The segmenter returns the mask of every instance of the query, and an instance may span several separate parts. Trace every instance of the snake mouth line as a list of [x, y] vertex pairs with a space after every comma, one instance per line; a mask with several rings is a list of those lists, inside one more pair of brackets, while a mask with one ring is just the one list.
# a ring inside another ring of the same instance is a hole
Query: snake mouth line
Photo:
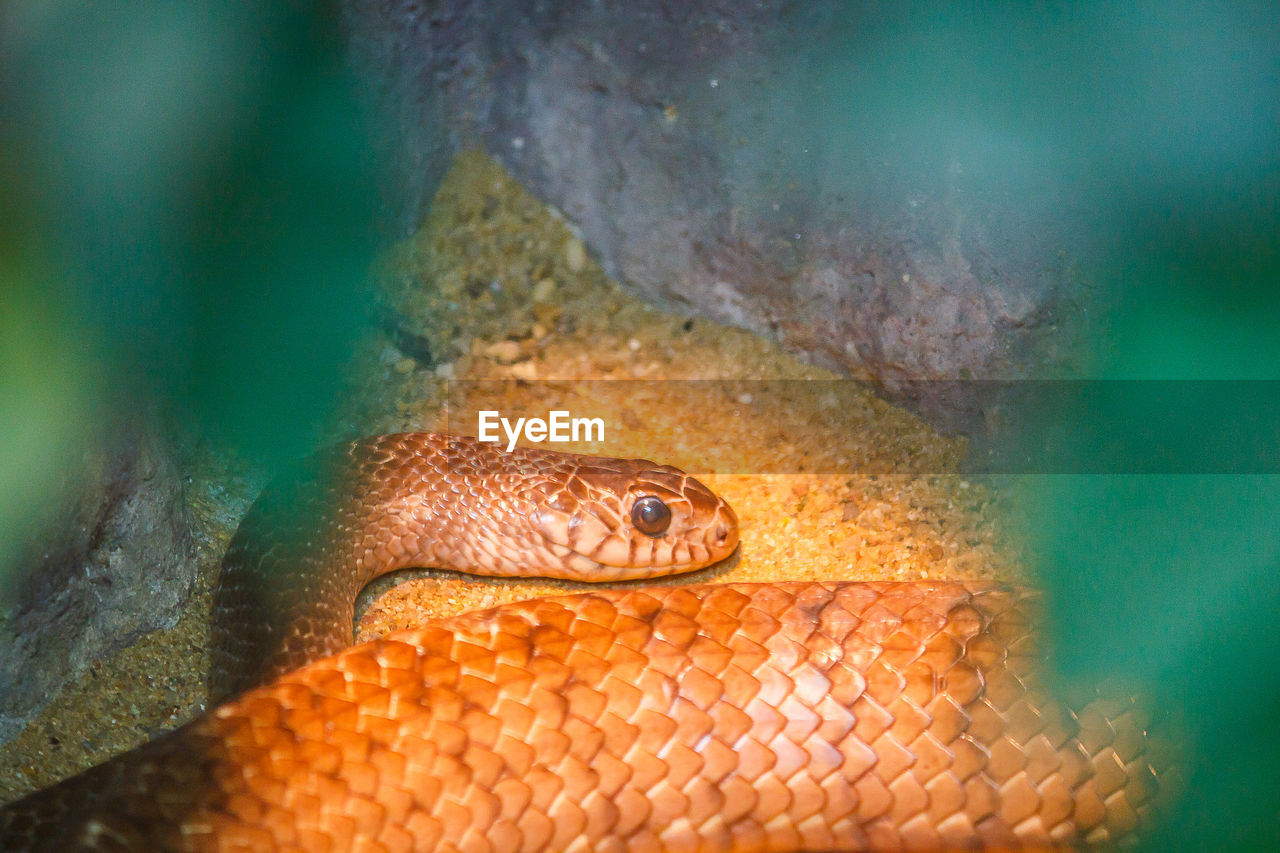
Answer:
[[651, 579], [680, 575], [711, 568], [726, 561], [738, 551], [739, 539], [736, 529], [726, 524], [723, 530], [715, 530], [711, 546], [692, 546], [688, 559], [668, 562], [658, 565], [613, 565], [595, 560], [588, 556], [569, 551], [562, 557], [563, 567], [551, 566], [544, 572], [543, 576], [564, 580], [577, 581], [584, 584]]

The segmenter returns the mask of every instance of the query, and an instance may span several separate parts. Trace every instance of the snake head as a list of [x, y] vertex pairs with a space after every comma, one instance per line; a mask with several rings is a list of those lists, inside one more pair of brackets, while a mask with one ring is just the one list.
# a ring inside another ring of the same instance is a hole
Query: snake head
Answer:
[[546, 484], [537, 516], [537, 528], [568, 570], [560, 576], [581, 580], [598, 581], [644, 578], [692, 571], [720, 561], [730, 555], [738, 544], [738, 519], [730, 506], [702, 483], [674, 467], [659, 465], [647, 460], [601, 460], [583, 456], [564, 478]]

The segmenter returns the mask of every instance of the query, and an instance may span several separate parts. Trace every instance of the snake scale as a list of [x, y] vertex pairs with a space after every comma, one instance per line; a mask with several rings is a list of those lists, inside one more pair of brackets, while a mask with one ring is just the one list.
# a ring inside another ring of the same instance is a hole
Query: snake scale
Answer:
[[737, 519], [728, 505], [696, 480], [671, 467], [526, 449], [506, 453], [471, 439], [418, 433], [374, 437], [314, 458], [303, 470], [268, 487], [247, 514], [228, 549], [215, 605], [213, 691], [235, 697], [182, 729], [0, 810], [0, 850], [463, 851], [762, 851], [1013, 847], [1119, 840], [1150, 820], [1157, 787], [1143, 713], [1131, 700], [1098, 698], [1074, 708], [1055, 700], [1037, 675], [1034, 592], [962, 582], [714, 584], [601, 591], [499, 606], [350, 647], [353, 597], [376, 574], [409, 565], [606, 580], [682, 572], [717, 562], [737, 548]]

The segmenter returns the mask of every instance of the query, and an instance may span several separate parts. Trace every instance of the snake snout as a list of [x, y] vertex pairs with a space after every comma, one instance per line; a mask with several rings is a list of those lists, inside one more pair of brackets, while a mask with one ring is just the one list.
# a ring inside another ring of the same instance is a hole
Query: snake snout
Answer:
[[573, 470], [540, 486], [533, 523], [548, 545], [549, 558], [541, 570], [553, 576], [592, 581], [645, 578], [693, 571], [726, 559], [738, 545], [737, 517], [727, 503], [698, 480], [675, 468], [641, 460], [607, 460], [571, 456]]

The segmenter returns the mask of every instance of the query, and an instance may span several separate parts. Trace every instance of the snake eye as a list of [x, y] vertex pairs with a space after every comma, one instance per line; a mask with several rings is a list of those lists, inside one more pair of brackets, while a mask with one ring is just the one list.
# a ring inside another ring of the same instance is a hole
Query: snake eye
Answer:
[[631, 511], [631, 519], [634, 526], [642, 532], [650, 536], [659, 536], [667, 530], [671, 521], [671, 510], [661, 499], [655, 496], [645, 496], [638, 499], [634, 504]]

